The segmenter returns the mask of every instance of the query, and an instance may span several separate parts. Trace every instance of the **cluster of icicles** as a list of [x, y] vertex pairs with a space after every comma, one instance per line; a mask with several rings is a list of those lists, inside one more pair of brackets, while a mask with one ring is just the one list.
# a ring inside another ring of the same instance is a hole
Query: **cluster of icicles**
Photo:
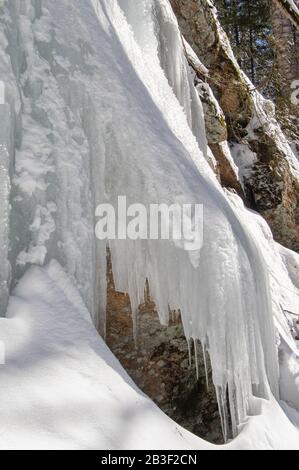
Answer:
[[[179, 115], [174, 100], [178, 98], [183, 106], [192, 100], [192, 88], [188, 79], [189, 70], [183, 55], [179, 30], [167, 0], [143, 0], [132, 8], [132, 1], [118, 0], [135, 35], [128, 41], [125, 36], [131, 33], [122, 28], [119, 37], [135, 67], [168, 124], [168, 130], [151, 128], [151, 143], [144, 139], [135, 163], [141, 168], [142, 178], [138, 172], [129, 176], [134, 185], [129, 194], [118, 178], [114, 180], [115, 193], [110, 195], [112, 201], [116, 194], [127, 194], [132, 201], [137, 200], [145, 204], [158, 201], [166, 203], [202, 203], [204, 207], [204, 242], [194, 264], [188, 252], [178, 247], [170, 241], [158, 240], [110, 241], [116, 289], [129, 293], [133, 312], [137, 316], [138, 306], [143, 300], [144, 285], [147, 278], [162, 324], [168, 324], [169, 309], [180, 309], [187, 343], [193, 338], [197, 368], [197, 340], [201, 343], [204, 355], [208, 351], [211, 362], [213, 380], [216, 390], [225, 440], [229, 437], [228, 422], [228, 397], [233, 436], [237, 434], [239, 426], [252, 411], [251, 400], [253, 396], [269, 397], [270, 389], [274, 395], [278, 396], [278, 367], [268, 275], [260, 250], [252, 236], [248, 234], [211, 173], [198, 147], [199, 133], [190, 145], [190, 114], [188, 123]], [[161, 50], [167, 42], [168, 64], [174, 57], [181, 62], [177, 68], [161, 68]], [[121, 150], [118, 159], [119, 165], [128, 165], [125, 151]], [[156, 138], [159, 142], [159, 154], [152, 148]], [[121, 133], [115, 138], [119, 142], [118, 149], [122, 147]], [[205, 133], [201, 130], [201, 144], [205, 145]], [[186, 149], [177, 141], [175, 136], [179, 137]], [[176, 123], [171, 119], [176, 112]], [[172, 89], [179, 90], [174, 97]], [[160, 90], [154, 84], [159, 83]]]

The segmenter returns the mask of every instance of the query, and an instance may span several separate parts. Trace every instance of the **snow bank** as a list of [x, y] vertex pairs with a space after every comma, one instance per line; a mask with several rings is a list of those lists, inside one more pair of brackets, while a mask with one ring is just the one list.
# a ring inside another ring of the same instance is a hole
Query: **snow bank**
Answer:
[[[91, 322], [90, 317], [79, 294], [57, 262], [53, 262], [45, 268], [31, 268], [18, 285], [10, 301], [7, 319], [0, 319], [0, 340], [5, 344], [6, 364], [0, 366], [0, 449], [197, 449], [216, 449], [217, 447], [207, 443], [183, 429], [161, 412], [134, 384], [99, 336]], [[255, 411], [263, 414], [250, 419], [237, 439], [221, 449], [270, 449], [299, 448], [298, 435], [275, 401], [256, 400]]]
[[58, 264], [54, 261], [46, 268], [30, 268], [11, 297], [6, 319], [0, 319], [0, 339], [5, 345], [6, 364], [0, 367], [0, 449], [79, 449], [158, 448], [176, 448], [209, 447], [205, 443], [183, 430], [169, 419], [146, 397], [140, 392], [101, 339], [91, 322], [89, 313], [84, 306], [80, 296]]

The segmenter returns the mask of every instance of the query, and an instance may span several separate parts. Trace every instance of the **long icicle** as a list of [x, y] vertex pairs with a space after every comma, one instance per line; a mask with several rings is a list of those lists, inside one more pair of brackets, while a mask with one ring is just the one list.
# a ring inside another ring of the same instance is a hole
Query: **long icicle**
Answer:
[[205, 343], [204, 342], [200, 343], [202, 344], [202, 349], [204, 362], [205, 372], [206, 379], [206, 383], [207, 393], [209, 390], [209, 382], [207, 366], [206, 355], [205, 347]]
[[195, 358], [196, 372], [196, 376], [198, 382], [199, 379], [199, 373], [198, 356], [197, 343], [197, 339], [194, 339], [193, 337], [194, 345], [194, 352]]

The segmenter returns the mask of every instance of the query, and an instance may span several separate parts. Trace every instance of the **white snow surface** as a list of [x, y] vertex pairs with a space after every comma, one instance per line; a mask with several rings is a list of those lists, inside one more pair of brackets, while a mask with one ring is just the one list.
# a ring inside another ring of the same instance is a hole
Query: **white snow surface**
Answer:
[[109, 350], [94, 328], [87, 310], [78, 292], [57, 262], [53, 261], [45, 268], [33, 267], [27, 272], [15, 290], [10, 302], [6, 318], [0, 319], [0, 340], [5, 346], [5, 365], [0, 365], [0, 449], [111, 449], [269, 449], [299, 449], [298, 432], [288, 420], [274, 399], [268, 401], [256, 399], [254, 404], [256, 416], [249, 418], [239, 436], [228, 445], [220, 447], [209, 444], [180, 427], [160, 411], [157, 406], [138, 389]]
[[[106, 263], [106, 245], [94, 239], [95, 207], [104, 202], [116, 203], [118, 195], [126, 195], [130, 203], [202, 203], [204, 207], [204, 245], [198, 253], [191, 253], [169, 241], [144, 240], [110, 242], [116, 288], [129, 293], [134, 312], [143, 298], [145, 279], [149, 279], [152, 296], [157, 304], [161, 322], [168, 323], [169, 306], [181, 310], [186, 337], [199, 338], [209, 352], [225, 436], [227, 434], [226, 397], [228, 388], [234, 436], [244, 427], [257, 425], [256, 436], [267, 435], [260, 444], [243, 430], [237, 440], [251, 447], [261, 445], [277, 447], [288, 445], [280, 433], [284, 429], [293, 447], [298, 436], [273, 398], [279, 399], [280, 379], [278, 348], [281, 337], [295, 354], [296, 348], [280, 306], [281, 297], [290, 304], [295, 301], [279, 286], [281, 272], [285, 283], [293, 291], [294, 285], [266, 224], [257, 216], [245, 210], [237, 197], [224, 193], [206, 160], [208, 154], [200, 101], [192, 86], [192, 77], [184, 60], [179, 30], [167, 0], [118, 0], [45, 0], [41, 2], [11, 0], [3, 5], [1, 17], [9, 27], [0, 29], [0, 79], [5, 82], [6, 100], [11, 109], [9, 141], [5, 147], [15, 159], [9, 239], [13, 284], [33, 264], [44, 265], [54, 258], [63, 266], [81, 294], [96, 325], [105, 323]], [[122, 444], [114, 435], [118, 428], [115, 422], [109, 425], [111, 411], [107, 405], [103, 426], [95, 416], [87, 413], [83, 426], [76, 411], [63, 419], [63, 410], [57, 415], [58, 404], [54, 398], [67, 366], [59, 376], [61, 354], [75, 363], [71, 373], [89, 381], [90, 388], [97, 390], [100, 355], [109, 355], [87, 319], [87, 310], [83, 315], [94, 342], [95, 363], [87, 374], [72, 344], [74, 337], [87, 349], [86, 364], [91, 360], [89, 332], [83, 342], [73, 311], [73, 302], [66, 307], [61, 303], [62, 313], [57, 317], [47, 296], [52, 269], [36, 268], [24, 277], [11, 301], [8, 314], [13, 319], [1, 320], [1, 334], [7, 330], [15, 341], [5, 338], [15, 360], [10, 367], [3, 367], [6, 400], [1, 410], [11, 431], [10, 446], [17, 438], [23, 415], [13, 413], [12, 401], [28, 411], [23, 426], [32, 425], [37, 433], [44, 428], [50, 444], [52, 435], [56, 445], [90, 446], [101, 432], [103, 446], [138, 446], [142, 435], [137, 425], [133, 438]], [[0, 240], [5, 239], [3, 256], [6, 261], [8, 246], [8, 216], [5, 212], [4, 223], [0, 225]], [[50, 379], [47, 360], [55, 361], [49, 395], [44, 384], [39, 391], [38, 378]], [[37, 381], [37, 394], [31, 397], [32, 391], [26, 371], [27, 364]], [[8, 283], [8, 266], [0, 265], [0, 280]], [[69, 392], [78, 401], [75, 386], [61, 397], [60, 408]], [[39, 333], [44, 339], [53, 336], [53, 345], [47, 351], [47, 341], [39, 342]], [[24, 441], [24, 446], [31, 446], [34, 433], [30, 431]], [[35, 414], [34, 407], [43, 407], [42, 394], [45, 393], [45, 411]], [[103, 384], [110, 381], [106, 368], [101, 375]], [[47, 445], [42, 434], [34, 442]], [[8, 210], [8, 190], [2, 196]], [[70, 341], [64, 333], [69, 321]], [[15, 386], [19, 376], [23, 393]], [[69, 425], [68, 417], [82, 428]], [[26, 355], [21, 352], [28, 338]], [[256, 417], [246, 425], [251, 414]], [[76, 293], [79, 307], [83, 306]], [[147, 446], [157, 444], [149, 440]], [[111, 395], [116, 393], [113, 385]]]

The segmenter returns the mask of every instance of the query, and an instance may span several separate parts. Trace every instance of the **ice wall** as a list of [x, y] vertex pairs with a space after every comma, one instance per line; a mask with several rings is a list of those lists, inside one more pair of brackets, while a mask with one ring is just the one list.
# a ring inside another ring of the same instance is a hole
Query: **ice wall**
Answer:
[[[84, 82], [73, 77], [75, 73], [85, 69], [85, 56], [84, 43], [77, 39], [74, 48], [66, 42], [60, 44], [56, 39], [55, 19], [47, 7], [50, 2], [13, 0], [5, 3], [1, 11], [1, 26], [0, 37], [2, 61], [0, 67], [0, 79], [5, 80], [7, 92], [15, 109], [18, 124], [14, 133], [13, 148], [15, 159], [12, 193], [10, 244], [10, 257], [13, 273], [13, 284], [31, 264], [42, 265], [54, 257], [63, 264], [77, 284], [90, 310], [94, 314], [96, 283], [94, 260], [94, 210], [91, 183], [91, 150], [84, 128], [84, 118], [88, 119], [92, 112], [88, 102], [91, 97], [85, 91]], [[53, 9], [59, 10], [58, 2], [54, 2]], [[67, 11], [67, 5], [62, 3], [61, 8]]]
[[273, 394], [278, 396], [278, 365], [267, 267], [256, 239], [250, 234], [219, 185], [205, 158], [207, 151], [201, 107], [192, 87], [192, 78], [184, 61], [178, 27], [167, 0], [149, 1], [83, 0], [9, 0], [0, 11], [1, 26], [1, 44], [0, 81], [4, 76], [15, 107], [17, 123], [13, 145], [16, 156], [13, 181], [10, 241], [10, 256], [14, 283], [31, 264], [42, 264], [56, 258], [76, 283], [96, 323], [104, 329], [105, 303], [106, 245], [94, 239], [95, 209], [99, 203], [109, 202], [116, 206], [118, 195], [126, 195], [128, 203], [204, 204], [204, 243], [200, 252], [191, 254], [182, 246], [162, 240], [114, 241], [110, 243], [116, 287], [129, 293], [134, 313], [143, 296], [145, 280], [149, 279], [152, 295], [158, 307], [161, 322], [167, 323], [169, 307], [181, 309], [186, 336], [201, 341], [210, 354], [225, 435], [228, 389], [234, 431], [254, 409], [251, 405], [253, 392], [262, 397], [269, 397], [269, 383]]

